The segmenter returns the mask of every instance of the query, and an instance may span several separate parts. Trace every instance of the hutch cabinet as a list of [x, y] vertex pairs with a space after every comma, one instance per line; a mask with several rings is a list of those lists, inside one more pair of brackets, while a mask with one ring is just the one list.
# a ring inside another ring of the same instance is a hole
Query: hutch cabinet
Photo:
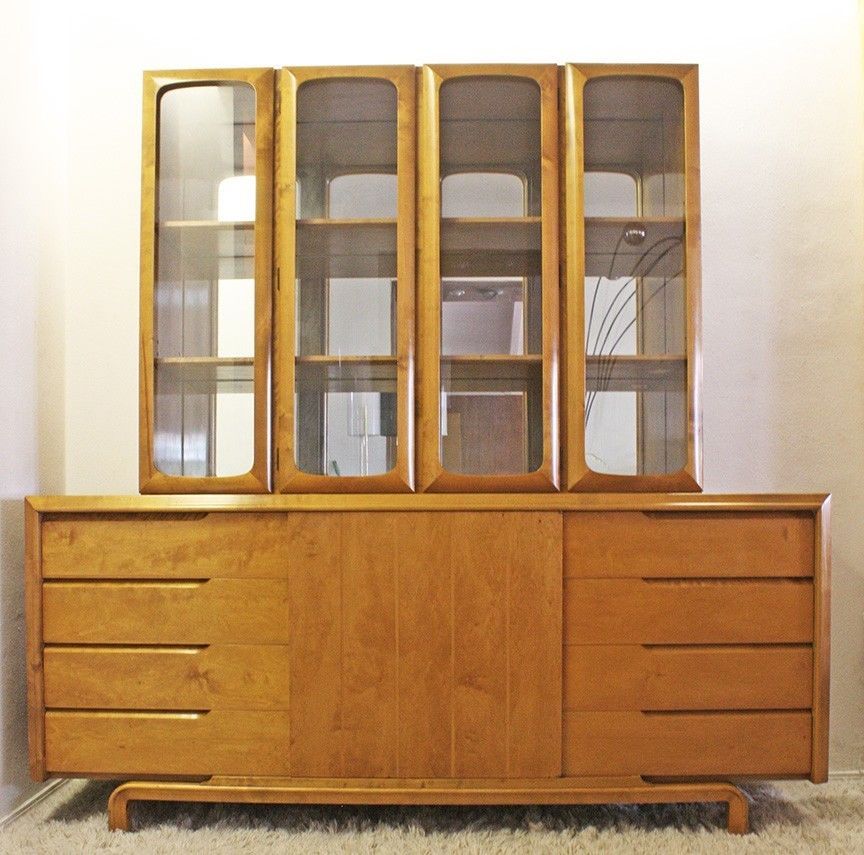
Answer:
[[729, 778], [828, 777], [829, 496], [700, 496], [699, 203], [696, 70], [692, 66], [462, 65], [153, 72], [145, 74], [141, 256], [140, 492], [189, 494], [124, 497], [30, 497], [25, 509], [31, 775], [125, 778], [108, 803], [111, 827], [126, 828], [129, 800], [408, 804], [492, 804], [723, 801], [731, 831], [747, 830], [747, 800]]
[[146, 81], [142, 239], [141, 486], [142, 492], [505, 492], [700, 489], [698, 175], [696, 70], [689, 66], [467, 66], [317, 68], [153, 74]]

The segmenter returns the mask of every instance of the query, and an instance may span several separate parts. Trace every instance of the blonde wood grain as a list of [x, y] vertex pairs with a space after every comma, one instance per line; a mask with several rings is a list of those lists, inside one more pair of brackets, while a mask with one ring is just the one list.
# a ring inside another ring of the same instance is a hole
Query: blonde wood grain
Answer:
[[216, 710], [204, 713], [181, 713], [94, 711], [51, 711], [46, 712], [46, 765], [49, 773], [80, 774], [99, 773], [126, 776], [154, 774], [166, 775], [263, 774], [283, 775], [288, 773], [288, 716], [286, 712]]
[[814, 582], [814, 665], [812, 706], [813, 714], [813, 752], [810, 779], [815, 783], [825, 782], [828, 778], [829, 758], [830, 661], [830, 651], [831, 539], [830, 524], [831, 502], [828, 496], [817, 513], [815, 529], [816, 575]]
[[122, 784], [113, 791], [108, 801], [109, 829], [129, 830], [128, 804], [136, 801], [197, 802], [232, 802], [244, 804], [363, 804], [444, 805], [479, 804], [643, 804], [709, 802], [722, 802], [728, 804], [727, 827], [730, 833], [745, 834], [748, 830], [748, 801], [742, 791], [729, 783], [652, 783], [576, 778], [535, 781], [378, 781], [323, 780], [305, 781], [251, 779], [244, 782], [213, 778], [201, 783], [132, 781]]
[[813, 635], [813, 585], [809, 581], [787, 580], [707, 580], [567, 579], [564, 585], [564, 638], [568, 644], [674, 644], [797, 643], [811, 642]]
[[564, 709], [572, 711], [606, 710], [610, 711], [701, 710], [809, 709], [812, 701], [813, 681], [813, 654], [811, 646], [705, 646], [569, 645], [564, 648]]
[[[566, 124], [563, 154], [563, 209], [565, 242], [564, 297], [567, 305], [566, 350], [568, 363], [564, 410], [567, 432], [565, 485], [567, 490], [602, 492], [700, 491], [702, 478], [701, 361], [701, 335], [700, 182], [698, 124], [698, 70], [692, 65], [606, 65], [566, 64], [564, 71], [563, 111]], [[584, 407], [586, 386], [585, 327], [584, 323], [585, 285], [584, 170], [583, 89], [590, 79], [609, 76], [635, 76], [668, 78], [681, 82], [684, 102], [685, 243], [684, 247], [687, 326], [687, 465], [679, 472], [654, 475], [616, 475], [594, 472], [587, 466], [585, 454]]]
[[776, 777], [808, 774], [811, 762], [812, 724], [810, 712], [652, 713], [633, 712], [567, 712], [564, 717], [564, 775], [571, 775], [726, 776], [746, 775]]
[[318, 557], [293, 569], [288, 575], [290, 670], [291, 699], [290, 710], [290, 766], [292, 775], [340, 775], [343, 768], [342, 722], [341, 717], [342, 685], [341, 677], [343, 620], [342, 611], [342, 531], [338, 514], [320, 514], [320, 523], [324, 549]]
[[[276, 267], [278, 271], [275, 310], [273, 401], [274, 442], [277, 449], [276, 491], [284, 493], [330, 492], [335, 493], [406, 492], [414, 489], [415, 229], [416, 116], [415, 68], [408, 66], [354, 66], [350, 67], [282, 68], [279, 85], [281, 102], [278, 126]], [[303, 471], [297, 465], [295, 445], [295, 395], [297, 242], [295, 233], [297, 197], [297, 92], [305, 82], [327, 79], [378, 79], [392, 82], [396, 89], [397, 201], [396, 238], [396, 343], [397, 429], [396, 462], [394, 469], [381, 475], [332, 477]]]
[[288, 647], [283, 645], [236, 644], [198, 647], [138, 647], [48, 646], [45, 650], [45, 703], [47, 707], [61, 708], [177, 710], [288, 710], [290, 660]]
[[27, 499], [36, 511], [50, 515], [76, 513], [96, 514], [201, 513], [221, 511], [229, 512], [366, 511], [386, 512], [397, 511], [629, 511], [721, 512], [736, 513], [754, 511], [805, 511], [815, 514], [827, 498], [826, 494], [583, 494], [576, 493], [431, 494], [412, 495], [367, 494], [363, 495], [324, 495], [318, 494], [270, 495], [104, 496], [31, 496]]
[[[445, 778], [452, 777], [451, 736], [453, 693], [451, 662], [452, 638], [452, 598], [453, 526], [440, 524], [440, 515], [433, 513], [404, 513], [398, 515], [400, 556], [397, 567], [397, 621], [399, 632], [399, 776], [428, 776]], [[424, 544], [423, 548], [410, 548], [412, 544]]]
[[564, 519], [564, 572], [566, 577], [699, 577], [812, 576], [814, 572], [814, 518], [812, 513], [637, 513], [613, 512], [609, 513], [566, 513]]
[[454, 777], [479, 777], [507, 774], [509, 738], [508, 680], [510, 647], [509, 640], [509, 585], [513, 559], [510, 549], [510, 534], [500, 514], [495, 527], [473, 514], [463, 514], [454, 520], [452, 535], [451, 585], [452, 669], [453, 697], [451, 746]]
[[[273, 204], [274, 72], [272, 68], [145, 72], [142, 141], [142, 194], [140, 272], [139, 486], [142, 493], [266, 493], [269, 489], [269, 370], [271, 332]], [[154, 375], [155, 337], [154, 320], [158, 246], [156, 241], [157, 205], [158, 104], [162, 93], [170, 87], [220, 82], [246, 82], [255, 89], [255, 149], [256, 199], [254, 276], [255, 280], [255, 342], [253, 379], [254, 401], [253, 462], [251, 470], [244, 475], [200, 477], [166, 475], [156, 468], [154, 457], [154, 417], [155, 395]]]
[[341, 542], [342, 618], [341, 719], [343, 746], [343, 774], [351, 776], [390, 777], [399, 775], [398, 748], [399, 699], [398, 694], [398, 660], [400, 651], [396, 618], [397, 593], [396, 589], [397, 561], [409, 559], [396, 544], [395, 519], [365, 513], [341, 514]]
[[292, 514], [214, 513], [152, 517], [129, 515], [100, 518], [89, 515], [64, 515], [45, 521], [42, 527], [43, 542], [42, 565], [45, 578], [161, 579], [224, 578], [263, 578], [284, 579], [286, 573], [321, 559], [328, 554], [332, 530], [320, 514], [300, 513]]
[[520, 514], [514, 522], [506, 518], [502, 525], [512, 531], [509, 578], [508, 621], [509, 628], [508, 767], [516, 775], [556, 776], [561, 774], [561, 720], [558, 701], [562, 696], [562, 665], [557, 653], [557, 646], [562, 638], [562, 575], [561, 568], [562, 516], [551, 514]]
[[24, 596], [26, 631], [27, 698], [28, 708], [28, 752], [30, 777], [35, 781], [44, 781], [47, 777], [44, 762], [45, 743], [44, 726], [43, 618], [42, 589], [42, 535], [40, 514], [29, 500], [24, 501], [24, 524], [25, 552], [24, 559], [25, 585]]
[[44, 639], [46, 643], [136, 644], [207, 644], [226, 643], [275, 644], [284, 643], [289, 639], [287, 583], [283, 580], [267, 579], [213, 579], [185, 582], [82, 582], [50, 581], [43, 583], [43, 611]]
[[[558, 286], [558, 144], [557, 66], [548, 65], [469, 65], [425, 66], [419, 74], [417, 239], [418, 261], [418, 489], [449, 492], [524, 492], [557, 490], [559, 481], [558, 438], [559, 291]], [[440, 297], [441, 268], [440, 129], [440, 86], [448, 80], [477, 76], [524, 77], [536, 81], [541, 91], [541, 265], [543, 332], [542, 352], [543, 418], [543, 459], [537, 471], [515, 475], [471, 475], [444, 470], [439, 453], [441, 372], [440, 367], [441, 318]]]
[[290, 578], [292, 667], [292, 771], [298, 775], [354, 774], [381, 777], [426, 772], [452, 777], [480, 774], [507, 777], [560, 773], [561, 648], [560, 612], [560, 516], [555, 514], [410, 513], [398, 514], [348, 513], [328, 515], [338, 550], [338, 566], [293, 571]]

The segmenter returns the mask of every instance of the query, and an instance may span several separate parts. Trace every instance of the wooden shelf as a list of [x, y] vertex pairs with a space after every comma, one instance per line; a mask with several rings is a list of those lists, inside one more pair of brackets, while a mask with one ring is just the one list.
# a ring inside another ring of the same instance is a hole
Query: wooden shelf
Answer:
[[619, 355], [608, 357], [586, 356], [586, 387], [588, 391], [679, 392], [683, 394], [687, 387], [687, 363], [685, 355], [672, 354], [668, 355]]
[[[179, 282], [183, 280], [204, 280], [215, 281], [221, 278], [254, 278], [255, 222], [241, 221], [184, 220], [161, 222], [157, 228], [159, 272], [166, 282]], [[226, 263], [233, 261], [233, 269], [229, 266], [230, 276], [226, 274]]]
[[184, 357], [160, 357], [155, 360], [156, 372], [156, 389], [157, 395], [164, 392], [178, 394], [248, 393], [253, 391], [254, 361], [253, 357]]
[[300, 219], [296, 225], [296, 257], [298, 278], [396, 278], [397, 219]]
[[213, 220], [167, 220], [157, 224], [157, 230], [182, 230], [195, 231], [218, 230], [232, 230], [236, 229], [253, 230], [255, 226], [254, 220], [233, 221]]
[[394, 356], [349, 356], [316, 355], [295, 357], [295, 385], [298, 392], [312, 391], [317, 392], [396, 392], [397, 358]]
[[445, 277], [474, 276], [530, 276], [541, 275], [541, 217], [501, 218], [442, 218], [440, 229], [441, 255], [441, 275]]
[[[631, 218], [603, 217], [585, 219], [585, 275], [591, 277], [624, 278], [646, 274], [655, 277], [670, 277], [681, 273], [683, 266], [684, 219], [674, 217], [635, 217]], [[626, 228], [633, 226], [645, 230], [645, 239], [634, 247], [621, 238]]]
[[531, 386], [539, 391], [542, 374], [542, 357], [538, 355], [487, 355], [446, 355], [441, 357], [441, 365], [442, 391], [449, 392], [495, 391], [502, 392], [526, 392]]

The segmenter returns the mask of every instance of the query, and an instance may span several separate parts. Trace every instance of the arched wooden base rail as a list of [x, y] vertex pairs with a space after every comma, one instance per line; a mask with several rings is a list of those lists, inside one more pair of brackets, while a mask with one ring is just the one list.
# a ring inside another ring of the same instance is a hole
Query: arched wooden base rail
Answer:
[[466, 781], [456, 785], [451, 781], [329, 781], [322, 779], [311, 781], [212, 778], [202, 782], [130, 782], [122, 784], [113, 791], [108, 801], [109, 829], [128, 831], [128, 803], [134, 801], [223, 802], [254, 804], [445, 805], [580, 804], [635, 804], [725, 802], [728, 806], [727, 828], [730, 833], [745, 834], [749, 829], [749, 810], [747, 798], [739, 788], [729, 783], [649, 783], [635, 779], [628, 783], [590, 785], [583, 779], [563, 779], [540, 781]]

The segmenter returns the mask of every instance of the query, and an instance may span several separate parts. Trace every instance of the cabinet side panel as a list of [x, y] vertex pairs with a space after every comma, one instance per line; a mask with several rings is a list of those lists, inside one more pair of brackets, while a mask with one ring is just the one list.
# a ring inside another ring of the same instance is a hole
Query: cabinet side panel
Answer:
[[30, 774], [34, 781], [44, 781], [46, 777], [45, 762], [42, 612], [41, 523], [41, 516], [32, 506], [29, 501], [25, 500], [25, 585], [26, 641], [29, 762]]
[[816, 514], [815, 533], [815, 546], [816, 554], [814, 594], [814, 665], [813, 688], [813, 750], [810, 777], [814, 783], [826, 782], [828, 777], [830, 677], [830, 564], [831, 551], [830, 528], [830, 507], [831, 501], [829, 496]]

